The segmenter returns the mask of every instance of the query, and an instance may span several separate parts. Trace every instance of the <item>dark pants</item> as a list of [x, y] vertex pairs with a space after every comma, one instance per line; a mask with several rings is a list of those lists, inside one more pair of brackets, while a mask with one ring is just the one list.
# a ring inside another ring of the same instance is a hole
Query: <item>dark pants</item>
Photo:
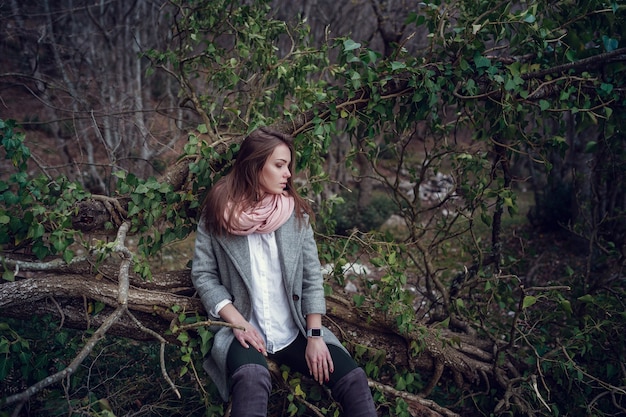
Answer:
[[[234, 340], [230, 346], [227, 358], [227, 363], [232, 384], [231, 389], [232, 396], [231, 409], [231, 417], [266, 417], [268, 400], [271, 393], [271, 378], [265, 357], [253, 348], [244, 349], [238, 341]], [[334, 369], [327, 384], [331, 390], [333, 398], [341, 404], [344, 416], [353, 417], [377, 417], [377, 413], [365, 373], [346, 352], [339, 347], [332, 345], [328, 346], [334, 365]], [[268, 357], [273, 360], [305, 375], [310, 374], [306, 362], [305, 355], [307, 340], [303, 335], [299, 335], [296, 340], [283, 350]]]
[[[310, 375], [305, 356], [307, 341], [305, 336], [299, 334], [295, 341], [285, 348], [278, 352], [273, 354], [269, 354], [269, 358], [280, 364], [287, 365], [292, 371], [296, 371], [305, 375]], [[248, 364], [256, 364], [268, 367], [265, 357], [259, 352], [252, 348], [245, 348], [235, 339], [230, 346], [227, 358], [227, 364], [230, 375], [241, 366]], [[326, 385], [331, 389], [337, 381], [358, 367], [355, 361], [340, 347], [333, 345], [328, 345], [329, 350], [334, 366], [334, 372], [331, 373], [329, 381]]]

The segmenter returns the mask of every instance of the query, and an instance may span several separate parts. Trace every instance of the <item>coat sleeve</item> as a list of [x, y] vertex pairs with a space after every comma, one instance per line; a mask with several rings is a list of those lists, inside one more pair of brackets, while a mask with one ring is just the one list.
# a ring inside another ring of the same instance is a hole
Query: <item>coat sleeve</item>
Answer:
[[317, 313], [322, 314], [326, 314], [326, 306], [324, 293], [323, 280], [317, 247], [314, 237], [312, 228], [309, 224], [303, 231], [302, 250], [302, 264], [303, 268], [302, 281], [302, 298], [301, 302], [302, 308], [302, 312], [305, 316], [309, 314]]
[[225, 286], [222, 284], [219, 271], [217, 258], [214, 246], [216, 243], [212, 236], [204, 229], [203, 222], [200, 222], [197, 229], [194, 253], [191, 272], [192, 281], [205, 308], [208, 313], [215, 310], [216, 306], [226, 300], [232, 301], [232, 296]]

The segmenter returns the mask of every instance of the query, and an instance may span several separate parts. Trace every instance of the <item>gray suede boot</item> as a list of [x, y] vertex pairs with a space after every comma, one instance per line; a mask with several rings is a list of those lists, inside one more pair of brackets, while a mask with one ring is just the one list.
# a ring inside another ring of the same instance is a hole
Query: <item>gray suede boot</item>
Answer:
[[268, 401], [271, 391], [271, 377], [268, 369], [261, 365], [255, 364], [248, 364], [238, 367], [232, 375], [231, 396], [231, 417], [263, 417], [267, 416]]
[[360, 368], [356, 368], [337, 381], [332, 390], [332, 394], [335, 400], [341, 404], [343, 411], [343, 415], [347, 417], [377, 417], [377, 413], [368, 384], [365, 372]]

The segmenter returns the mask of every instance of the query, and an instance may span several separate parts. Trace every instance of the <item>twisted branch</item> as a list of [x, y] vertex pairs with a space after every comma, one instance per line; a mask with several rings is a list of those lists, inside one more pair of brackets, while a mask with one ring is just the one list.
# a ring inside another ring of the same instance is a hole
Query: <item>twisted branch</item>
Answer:
[[51, 385], [59, 382], [65, 378], [71, 376], [91, 353], [99, 341], [104, 338], [107, 332], [124, 314], [128, 314], [142, 330], [151, 334], [162, 342], [161, 357], [162, 372], [167, 381], [180, 399], [180, 394], [167, 374], [163, 357], [164, 351], [163, 347], [165, 340], [159, 335], [142, 325], [128, 310], [129, 286], [129, 272], [132, 261], [132, 254], [124, 243], [131, 224], [125, 221], [119, 228], [112, 252], [121, 254], [122, 260], [119, 270], [118, 281], [118, 306], [106, 319], [90, 338], [70, 364], [62, 370], [36, 383], [20, 393], [8, 397], [3, 400], [3, 405], [19, 403], [12, 415], [17, 416], [25, 402], [34, 395]]

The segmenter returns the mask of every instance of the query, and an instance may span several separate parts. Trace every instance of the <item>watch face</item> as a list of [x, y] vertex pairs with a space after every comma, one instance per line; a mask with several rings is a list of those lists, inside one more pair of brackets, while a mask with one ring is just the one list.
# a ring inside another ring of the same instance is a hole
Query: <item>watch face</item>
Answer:
[[321, 329], [311, 329], [311, 336], [316, 337], [320, 337], [321, 335]]

